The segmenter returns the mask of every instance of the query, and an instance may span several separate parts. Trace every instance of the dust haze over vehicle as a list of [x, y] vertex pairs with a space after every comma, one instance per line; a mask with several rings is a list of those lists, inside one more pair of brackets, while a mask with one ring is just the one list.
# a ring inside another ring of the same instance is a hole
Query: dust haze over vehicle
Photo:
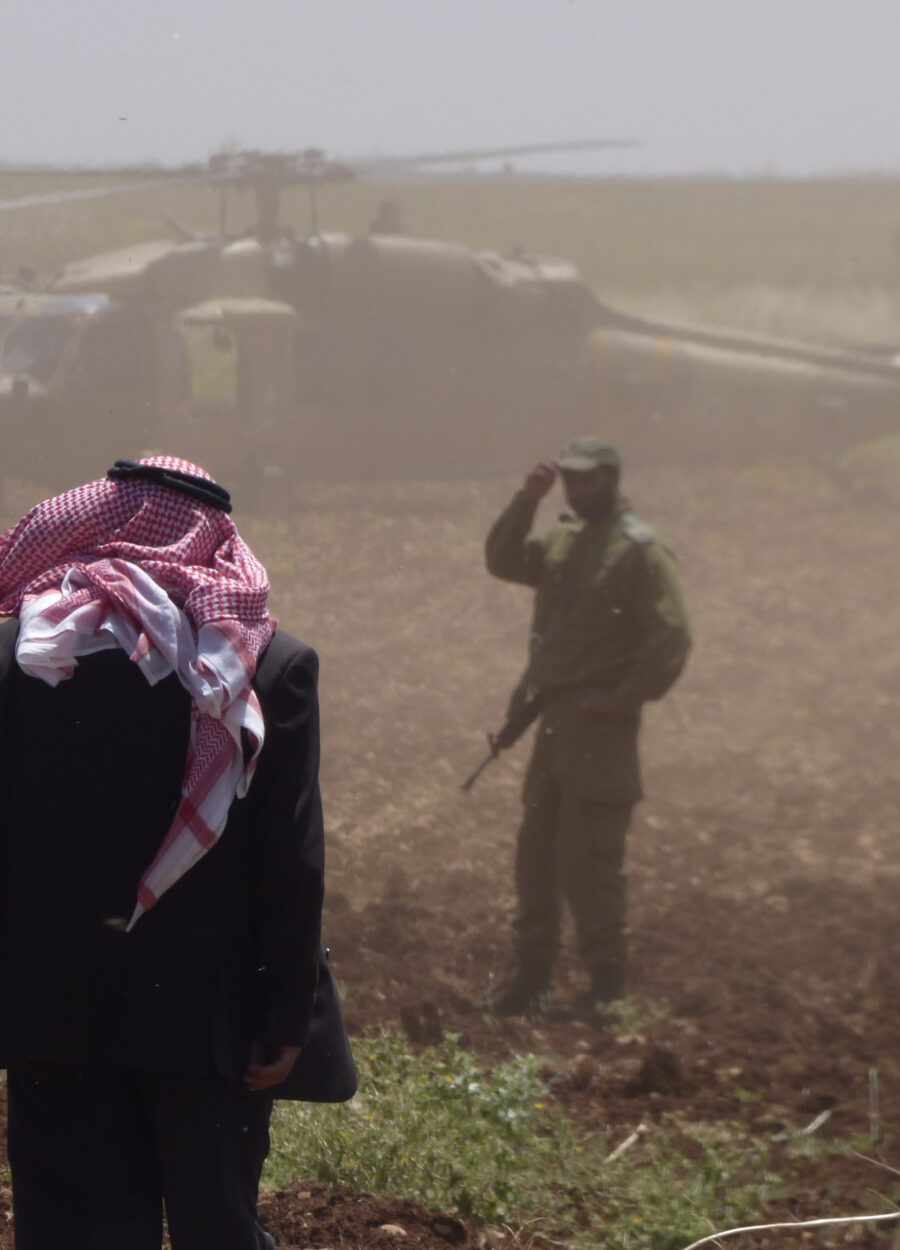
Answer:
[[[48, 316], [69, 321], [77, 346], [59, 356], [49, 378], [32, 377], [21, 355], [9, 355], [10, 384], [18, 396], [14, 421], [45, 421], [46, 467], [74, 425], [90, 444], [92, 419], [76, 381], [86, 307], [50, 305], [61, 296], [104, 302], [106, 335], [128, 337], [136, 402], [122, 433], [197, 459], [197, 446], [219, 446], [224, 476], [245, 468], [301, 476], [440, 475], [509, 467], [530, 443], [537, 452], [547, 434], [547, 413], [577, 417], [586, 333], [596, 319], [596, 303], [570, 264], [518, 253], [510, 257], [400, 235], [397, 218], [373, 222], [369, 235], [353, 236], [318, 231], [318, 184], [348, 177], [348, 171], [309, 151], [299, 158], [251, 153], [214, 157], [205, 176], [220, 188], [219, 231], [177, 243], [153, 242], [67, 264], [49, 280], [44, 295], [7, 296], [4, 314], [15, 321], [6, 334], [38, 342]], [[183, 359], [176, 362], [177, 384], [171, 379], [173, 350], [165, 329], [206, 324], [215, 347], [235, 354], [231, 400], [208, 405], [201, 393], [185, 404]], [[314, 231], [302, 238], [278, 224], [278, 199], [287, 184], [309, 187]], [[252, 188], [258, 213], [254, 230], [234, 238], [227, 233], [226, 192], [232, 186]], [[49, 420], [44, 386], [68, 417]], [[113, 397], [91, 397], [110, 414], [119, 408]], [[28, 473], [31, 458], [8, 471]], [[41, 197], [29, 196], [22, 203], [31, 209]], [[413, 160], [441, 161], [441, 153]], [[393, 159], [391, 171], [410, 164]], [[165, 339], [169, 360], [159, 351]]]
[[[74, 458], [103, 459], [111, 432], [131, 454], [150, 446], [209, 461], [220, 477], [248, 482], [257, 495], [300, 478], [442, 477], [509, 471], [561, 443], [572, 429], [599, 428], [626, 446], [632, 459], [775, 454], [815, 448], [822, 458], [896, 430], [900, 371], [891, 358], [634, 316], [602, 304], [570, 263], [516, 249], [506, 255], [407, 235], [400, 205], [381, 204], [367, 235], [320, 230], [322, 188], [355, 172], [310, 149], [300, 156], [251, 152], [218, 154], [206, 168], [173, 171], [172, 182], [201, 178], [219, 189], [219, 226], [208, 235], [179, 228], [181, 242], [154, 241], [68, 263], [46, 283], [45, 293], [0, 296], [10, 348], [0, 359], [0, 400], [20, 438], [6, 473], [24, 478], [71, 472]], [[301, 236], [279, 223], [279, 198], [290, 185], [308, 190], [311, 231]], [[228, 196], [234, 186], [253, 191], [257, 224], [239, 236], [228, 234]], [[486, 155], [472, 152], [380, 161], [378, 177], [424, 176], [419, 165]], [[45, 377], [35, 376], [21, 346], [55, 336], [68, 344]], [[164, 184], [163, 170], [151, 170], [144, 186]], [[26, 196], [19, 211], [32, 211], [42, 197]], [[17, 211], [17, 201], [4, 201], [0, 211]]]

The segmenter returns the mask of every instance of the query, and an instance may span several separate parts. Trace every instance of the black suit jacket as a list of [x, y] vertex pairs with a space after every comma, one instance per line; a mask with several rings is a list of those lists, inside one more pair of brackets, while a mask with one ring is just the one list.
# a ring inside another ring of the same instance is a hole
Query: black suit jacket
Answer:
[[152, 688], [121, 650], [109, 650], [82, 659], [72, 679], [54, 688], [22, 673], [14, 659], [16, 621], [0, 624], [0, 1066], [25, 1059], [115, 1063], [181, 1073], [241, 1077], [251, 1042], [303, 1045], [302, 1059], [275, 1096], [340, 1101], [355, 1092], [355, 1075], [335, 989], [320, 943], [324, 864], [322, 815], [318, 784], [317, 660], [314, 652], [278, 630], [260, 660], [254, 684], [262, 706], [267, 735], [248, 796], [234, 803], [220, 841], [125, 934], [140, 878], [167, 832], [180, 797], [190, 720], [190, 701], [174, 674]]

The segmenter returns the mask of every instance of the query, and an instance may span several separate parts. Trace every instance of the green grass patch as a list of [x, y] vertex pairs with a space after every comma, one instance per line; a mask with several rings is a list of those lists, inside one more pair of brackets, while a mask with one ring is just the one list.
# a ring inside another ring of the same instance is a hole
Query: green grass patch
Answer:
[[610, 1029], [617, 1034], [641, 1034], [655, 1029], [669, 1018], [671, 1013], [668, 1005], [660, 1001], [630, 994], [629, 997], [617, 1000], [607, 1005], [604, 1013]]
[[356, 1044], [361, 1090], [351, 1103], [338, 1107], [280, 1103], [273, 1121], [273, 1146], [264, 1180], [275, 1187], [315, 1179], [389, 1197], [410, 1197], [434, 1209], [453, 1211], [475, 1223], [501, 1225], [578, 1245], [612, 1244], [622, 1249], [673, 1250], [713, 1230], [747, 1221], [778, 1193], [779, 1181], [771, 1172], [768, 1148], [733, 1126], [684, 1126], [671, 1119], [655, 1126], [614, 1162], [607, 1159], [629, 1129], [616, 1129], [616, 1140], [573, 1119], [548, 1096], [538, 1056], [520, 1055], [488, 1071], [449, 1034], [441, 1046], [415, 1054], [399, 1035], [383, 1032]]

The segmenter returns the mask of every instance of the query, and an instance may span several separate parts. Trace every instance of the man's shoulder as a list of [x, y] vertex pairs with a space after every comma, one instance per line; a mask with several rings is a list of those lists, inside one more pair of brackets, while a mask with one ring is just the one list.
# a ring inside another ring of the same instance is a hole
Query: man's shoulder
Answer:
[[668, 583], [677, 580], [677, 562], [674, 553], [656, 530], [629, 510], [620, 517], [618, 543], [623, 557], [633, 564], [639, 566]]
[[271, 640], [259, 659], [256, 676], [259, 685], [275, 679], [288, 668], [307, 671], [314, 679], [318, 672], [318, 657], [316, 652], [310, 647], [282, 629], [276, 628]]
[[620, 530], [629, 541], [639, 546], [646, 546], [660, 541], [652, 527], [638, 517], [634, 512], [629, 509], [622, 514], [619, 521]]
[[259, 699], [267, 729], [267, 743], [270, 736], [269, 731], [280, 733], [305, 724], [310, 713], [316, 708], [318, 700], [318, 658], [314, 650], [282, 630], [276, 630], [267, 648], [261, 655], [253, 681], [253, 686]]

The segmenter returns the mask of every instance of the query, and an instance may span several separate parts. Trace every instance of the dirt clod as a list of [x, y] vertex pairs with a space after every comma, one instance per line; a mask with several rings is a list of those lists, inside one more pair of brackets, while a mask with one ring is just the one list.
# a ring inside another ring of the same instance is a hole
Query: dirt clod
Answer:
[[636, 1077], [625, 1086], [626, 1096], [633, 1097], [650, 1094], [676, 1094], [682, 1092], [685, 1084], [679, 1057], [668, 1047], [654, 1046], [648, 1052], [643, 1059]]

